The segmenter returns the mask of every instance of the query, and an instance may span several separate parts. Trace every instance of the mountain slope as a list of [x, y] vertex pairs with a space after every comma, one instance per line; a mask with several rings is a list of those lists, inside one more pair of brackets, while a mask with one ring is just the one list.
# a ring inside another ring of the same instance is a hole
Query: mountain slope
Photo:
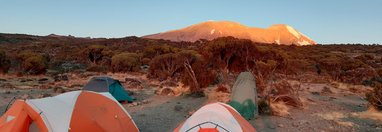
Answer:
[[174, 41], [187, 41], [194, 42], [200, 39], [204, 39], [211, 40], [220, 37], [231, 36], [244, 39], [249, 39], [255, 42], [266, 43], [282, 44], [289, 45], [293, 44], [300, 45], [315, 45], [316, 43], [312, 40], [295, 29], [290, 26], [282, 24], [273, 25], [268, 28], [262, 28], [248, 27], [235, 22], [225, 21], [207, 21], [187, 27], [182, 29], [165, 32], [151, 35], [143, 36], [144, 38], [161, 39], [169, 40]]

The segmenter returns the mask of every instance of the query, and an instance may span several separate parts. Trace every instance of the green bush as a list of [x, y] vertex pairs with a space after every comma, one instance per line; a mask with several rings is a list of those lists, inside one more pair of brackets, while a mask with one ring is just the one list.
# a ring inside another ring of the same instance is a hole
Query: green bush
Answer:
[[113, 55], [111, 65], [113, 72], [124, 72], [133, 71], [137, 71], [141, 68], [140, 67], [141, 64], [139, 60], [140, 56], [138, 54], [134, 53], [119, 53], [121, 54]]

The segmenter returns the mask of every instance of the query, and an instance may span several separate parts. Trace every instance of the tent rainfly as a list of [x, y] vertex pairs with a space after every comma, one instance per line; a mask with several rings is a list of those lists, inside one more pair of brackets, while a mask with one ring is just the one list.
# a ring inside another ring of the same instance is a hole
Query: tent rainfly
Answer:
[[213, 104], [208, 104], [204, 106], [198, 110], [184, 122], [175, 129], [174, 132], [256, 132], [255, 128], [235, 110], [235, 109], [228, 105], [223, 103], [211, 103]]
[[231, 101], [229, 104], [230, 105], [238, 111], [245, 119], [249, 120], [253, 118], [258, 115], [257, 98], [256, 85], [255, 78], [252, 74], [251, 72], [244, 72], [240, 73], [232, 88]]
[[15, 101], [11, 108], [2, 116], [0, 118], [0, 132], [62, 132], [101, 131], [123, 132], [127, 130], [133, 132], [138, 132], [139, 130], [129, 114], [121, 105], [121, 104], [114, 99], [111, 94], [107, 92], [99, 93], [88, 91], [73, 91], [56, 96], [38, 99], [24, 100], [19, 100]]
[[131, 102], [135, 100], [133, 97], [129, 96], [119, 81], [109, 77], [94, 77], [84, 86], [83, 90], [93, 91], [98, 92], [108, 92], [118, 101], [127, 101]]

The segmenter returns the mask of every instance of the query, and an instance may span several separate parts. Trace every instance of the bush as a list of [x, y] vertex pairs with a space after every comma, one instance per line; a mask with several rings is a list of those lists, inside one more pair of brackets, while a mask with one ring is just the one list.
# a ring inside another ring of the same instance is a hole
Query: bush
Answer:
[[47, 66], [47, 62], [48, 64], [46, 57], [42, 56], [41, 54], [33, 53], [22, 53], [21, 55], [22, 59], [22, 63], [21, 67], [22, 67], [24, 73], [31, 74], [42, 74], [46, 72]]
[[170, 53], [175, 53], [179, 51], [179, 49], [168, 45], [164, 45], [154, 44], [155, 45], [150, 45], [146, 47], [145, 48], [143, 51], [143, 56], [147, 58], [153, 58], [160, 55]]
[[112, 60], [111, 65], [113, 72], [123, 72], [134, 71], [138, 71], [140, 68], [141, 62], [140, 64], [139, 58], [140, 58], [138, 54], [134, 53], [119, 53], [121, 54], [114, 55], [111, 60]]
[[10, 67], [10, 65], [11, 63], [6, 54], [3, 50], [0, 50], [0, 73], [7, 73]]
[[89, 46], [83, 51], [89, 61], [94, 64], [98, 64], [98, 62], [102, 61], [103, 58], [105, 58], [105, 56], [111, 57], [112, 55], [114, 53], [105, 46], [103, 45], [91, 45]]
[[183, 64], [178, 62], [177, 58], [177, 54], [173, 53], [167, 53], [169, 54], [165, 54], [157, 56], [152, 59], [150, 63], [150, 73], [149, 71], [150, 76], [155, 77], [153, 78], [158, 78], [162, 80], [169, 78], [172, 78], [179, 69], [182, 68]]
[[143, 58], [141, 61], [142, 64], [145, 65], [149, 65], [151, 61], [151, 59], [149, 58]]
[[378, 85], [374, 87], [374, 90], [366, 95], [368, 101], [370, 106], [374, 107], [379, 110], [382, 111], [382, 85], [379, 83]]

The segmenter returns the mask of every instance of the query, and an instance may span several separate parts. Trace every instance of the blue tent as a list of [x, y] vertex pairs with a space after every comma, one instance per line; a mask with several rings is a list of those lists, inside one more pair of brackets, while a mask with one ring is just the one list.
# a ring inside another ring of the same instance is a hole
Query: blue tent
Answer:
[[119, 81], [109, 77], [94, 77], [84, 86], [83, 90], [93, 91], [98, 92], [108, 92], [118, 101], [127, 101], [131, 102], [136, 99], [132, 98], [134, 97], [129, 96]]

